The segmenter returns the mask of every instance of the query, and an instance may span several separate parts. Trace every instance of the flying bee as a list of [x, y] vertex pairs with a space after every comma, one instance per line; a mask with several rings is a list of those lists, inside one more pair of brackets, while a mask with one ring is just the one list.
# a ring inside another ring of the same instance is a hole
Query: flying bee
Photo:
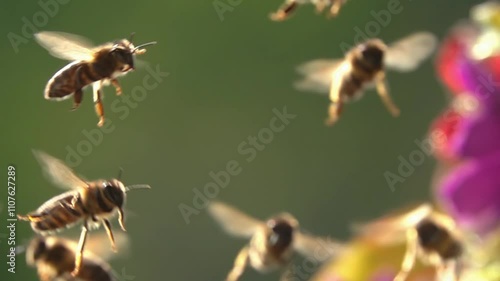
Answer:
[[453, 219], [446, 215], [437, 211], [429, 204], [422, 204], [417, 207], [409, 211], [402, 214], [390, 215], [361, 226], [358, 230], [370, 240], [387, 245], [401, 242], [402, 239], [406, 239], [407, 246], [400, 270], [393, 281], [405, 281], [413, 268], [417, 257], [421, 262], [433, 266], [436, 270], [436, 280], [443, 281], [459, 280], [462, 268], [462, 257], [465, 251], [464, 236], [457, 228]]
[[209, 212], [225, 231], [232, 235], [246, 238], [250, 238], [250, 242], [239, 252], [236, 258], [232, 269], [227, 276], [226, 281], [237, 281], [248, 265], [260, 272], [264, 273], [284, 267], [290, 262], [293, 254], [296, 251], [305, 256], [317, 259], [323, 261], [336, 255], [342, 250], [342, 245], [329, 239], [319, 238], [303, 233], [298, 229], [299, 225], [296, 219], [291, 215], [287, 213], [282, 213], [272, 217], [264, 222], [251, 217], [228, 205], [218, 202], [214, 202], [209, 205]]
[[[113, 257], [113, 252], [101, 245], [107, 238], [103, 235], [97, 235], [89, 238], [85, 252], [85, 257], [82, 261], [82, 265], [80, 270], [76, 276], [72, 276], [71, 273], [74, 269], [75, 265], [75, 257], [77, 253], [77, 243], [71, 240], [59, 237], [53, 236], [48, 237], [38, 236], [32, 239], [26, 249], [26, 260], [29, 265], [36, 268], [40, 281], [115, 281], [118, 279], [110, 266], [106, 261]], [[122, 248], [126, 247], [128, 242], [125, 235], [116, 235], [116, 243]]]
[[129, 190], [138, 189], [150, 188], [150, 185], [139, 185], [125, 186], [120, 180], [120, 174], [117, 179], [106, 180], [86, 181], [77, 176], [74, 172], [61, 161], [45, 153], [38, 151], [34, 151], [35, 156], [44, 170], [47, 176], [57, 185], [71, 190], [49, 200], [43, 204], [33, 212], [26, 215], [17, 215], [20, 220], [29, 221], [33, 230], [43, 235], [69, 227], [81, 221], [83, 222], [82, 228], [75, 261], [75, 267], [73, 272], [73, 276], [77, 275], [81, 267], [87, 235], [90, 226], [98, 227], [102, 222], [106, 230], [113, 250], [116, 251], [115, 241], [110, 222], [108, 219], [118, 213], [118, 221], [123, 231], [125, 231], [124, 216], [123, 208], [126, 200], [126, 194]]
[[131, 42], [133, 33], [129, 39], [123, 39], [112, 43], [108, 43], [94, 48], [85, 38], [70, 34], [57, 32], [41, 32], [34, 35], [39, 44], [48, 50], [50, 54], [58, 58], [73, 61], [54, 74], [47, 84], [44, 93], [45, 99], [58, 101], [66, 99], [73, 95], [74, 103], [72, 110], [77, 109], [82, 101], [83, 89], [87, 86], [92, 84], [93, 90], [93, 97], [95, 105], [95, 110], [99, 118], [98, 126], [102, 126], [104, 122], [104, 111], [102, 101], [102, 86], [111, 83], [116, 89], [117, 96], [123, 92], [116, 77], [124, 75], [135, 68], [134, 60], [135, 56], [146, 52], [145, 46], [156, 44], [156, 42], [150, 42], [135, 47]]
[[345, 4], [347, 0], [285, 0], [285, 3], [274, 13], [270, 14], [270, 18], [274, 21], [283, 21], [290, 17], [293, 12], [295, 12], [299, 5], [308, 4], [312, 4], [315, 6], [317, 13], [322, 13], [326, 7], [330, 6], [328, 14], [329, 17], [335, 17], [339, 14], [341, 7]]
[[390, 113], [394, 116], [398, 116], [401, 112], [391, 99], [386, 82], [385, 70], [390, 69], [402, 72], [408, 72], [416, 69], [421, 62], [431, 55], [437, 44], [436, 36], [426, 32], [419, 32], [408, 36], [388, 46], [379, 39], [371, 39], [352, 48], [345, 56], [344, 60], [316, 59], [298, 66], [297, 71], [305, 77], [293, 85], [299, 90], [316, 92], [325, 94], [329, 93], [330, 102], [329, 115], [325, 123], [331, 127], [338, 119], [342, 111], [344, 103], [355, 100], [361, 97], [366, 88], [375, 86], [380, 97]]

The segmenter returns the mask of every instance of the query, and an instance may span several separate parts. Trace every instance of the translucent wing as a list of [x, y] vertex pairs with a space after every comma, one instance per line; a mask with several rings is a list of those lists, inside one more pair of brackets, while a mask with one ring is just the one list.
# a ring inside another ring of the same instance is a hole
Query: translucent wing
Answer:
[[303, 79], [295, 82], [294, 85], [295, 88], [301, 91], [309, 91], [323, 94], [327, 94], [329, 91], [333, 73], [335, 71], [342, 61], [341, 60], [325, 59], [317, 59], [305, 63], [301, 65], [296, 68], [297, 72], [305, 76]]
[[119, 232], [114, 233], [115, 243], [118, 253], [113, 251], [109, 243], [109, 239], [106, 233], [102, 232], [97, 233], [92, 233], [88, 238], [85, 245], [85, 252], [84, 256], [97, 257], [105, 261], [108, 261], [118, 256], [122, 257], [128, 255], [129, 245], [129, 240], [127, 235], [123, 233]]
[[86, 60], [84, 61], [92, 60], [93, 56], [93, 48], [91, 43], [86, 39], [82, 37], [75, 35], [66, 33], [56, 32], [41, 32], [34, 35], [38, 43], [46, 49], [47, 49], [52, 56], [62, 59], [71, 61], [76, 60]]
[[398, 211], [397, 213], [389, 215], [368, 223], [355, 225], [354, 230], [366, 238], [385, 244], [389, 244], [398, 243], [405, 240], [405, 234], [406, 230], [415, 226], [422, 220], [432, 214], [433, 210], [432, 205], [425, 203], [412, 208], [408, 211]]
[[313, 258], [319, 262], [323, 262], [331, 258], [336, 256], [343, 251], [344, 247], [340, 242], [327, 238], [317, 237], [310, 235], [298, 231], [294, 233], [294, 247], [296, 251], [303, 255], [307, 257]]
[[213, 202], [209, 205], [208, 210], [210, 214], [222, 227], [225, 231], [232, 235], [237, 236], [249, 238], [254, 234], [257, 229], [263, 225], [262, 222], [245, 214], [238, 210], [230, 206], [220, 202]]
[[436, 48], [438, 43], [436, 36], [428, 32], [417, 32], [406, 37], [390, 45], [385, 55], [385, 65], [391, 69], [403, 72], [407, 72], [415, 70], [421, 63], [431, 55]]
[[33, 150], [34, 155], [43, 169], [45, 176], [49, 178], [54, 184], [62, 188], [67, 189], [75, 189], [85, 187], [89, 185], [74, 173], [73, 171], [60, 160], [53, 157], [43, 152], [39, 151]]

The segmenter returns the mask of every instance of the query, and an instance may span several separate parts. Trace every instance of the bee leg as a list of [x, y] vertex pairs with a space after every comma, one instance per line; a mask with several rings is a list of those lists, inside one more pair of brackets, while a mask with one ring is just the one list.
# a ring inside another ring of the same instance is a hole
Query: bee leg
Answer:
[[83, 252], [87, 236], [88, 229], [88, 225], [86, 219], [83, 224], [77, 250], [76, 249], [75, 263], [75, 267], [71, 274], [74, 278], [75, 277], [77, 276], [81, 268], [83, 259]]
[[122, 89], [117, 79], [111, 79], [111, 82], [113, 86], [114, 86], [116, 90], [116, 94], [119, 95], [123, 94], [122, 93]]
[[79, 90], [76, 90], [73, 96], [74, 100], [74, 102], [73, 107], [69, 110], [73, 111], [77, 109], [80, 105], [82, 100], [83, 93], [82, 89], [77, 89]]
[[248, 260], [248, 246], [246, 246], [239, 252], [234, 262], [234, 264], [226, 279], [226, 281], [237, 281], [244, 271], [245, 267], [247, 266]]
[[118, 219], [121, 229], [126, 232], [126, 230], [124, 222], [124, 214], [123, 209], [119, 208], [118, 211], [119, 217]]
[[401, 267], [400, 271], [394, 279], [394, 281], [405, 281], [407, 278], [411, 270], [413, 269], [416, 258], [417, 252], [418, 240], [418, 235], [415, 229], [411, 229], [407, 231], [407, 247], [406, 251]]
[[440, 280], [457, 281], [460, 274], [457, 271], [458, 267], [456, 261], [447, 261], [449, 262], [444, 262], [439, 266], [436, 269], [436, 280]]
[[328, 113], [329, 113], [329, 117], [325, 120], [325, 125], [329, 126], [333, 126], [338, 120], [341, 114], [343, 107], [343, 102], [340, 101], [336, 103], [332, 102], [330, 103]]
[[101, 92], [101, 82], [97, 82], [93, 84], [94, 95], [95, 111], [99, 118], [99, 122], [97, 124], [98, 127], [102, 127], [104, 123], [104, 111], [102, 102], [101, 97], [102, 93]]
[[274, 21], [283, 21], [289, 17], [296, 9], [298, 7], [298, 3], [294, 0], [287, 0], [284, 5], [278, 9], [278, 11], [269, 15], [270, 19]]
[[344, 1], [345, 0], [332, 0], [333, 2], [333, 4], [331, 8], [330, 7], [329, 17], [336, 17], [339, 13]]
[[327, 5], [327, 1], [329, 0], [312, 0], [314, 1], [310, 1], [315, 5], [316, 12], [319, 13], [323, 12]]
[[384, 104], [390, 113], [395, 117], [399, 116], [400, 114], [400, 110], [393, 102], [389, 94], [389, 93], [384, 76], [383, 74], [378, 80], [376, 84], [377, 90], [378, 93]]
[[112, 249], [115, 253], [117, 251], [116, 247], [115, 240], [111, 227], [109, 220], [105, 219], [103, 219], [104, 225], [108, 236], [111, 243]]

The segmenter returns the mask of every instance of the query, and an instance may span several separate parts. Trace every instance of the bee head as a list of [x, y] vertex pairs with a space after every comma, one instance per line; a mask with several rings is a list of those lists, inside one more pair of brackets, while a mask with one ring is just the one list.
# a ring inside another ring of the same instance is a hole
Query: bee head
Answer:
[[143, 47], [156, 44], [156, 42], [150, 42], [142, 44], [138, 46], [134, 46], [132, 42], [133, 37], [135, 33], [132, 33], [129, 39], [123, 39], [119, 41], [115, 42], [112, 48], [111, 53], [122, 65], [121, 71], [124, 72], [135, 69], [134, 60], [134, 55], [144, 54], [147, 51]]
[[440, 227], [433, 221], [429, 219], [423, 219], [416, 227], [416, 229], [418, 234], [419, 242], [423, 245], [428, 245], [438, 237], [443, 235], [445, 231]]
[[267, 221], [267, 227], [271, 230], [270, 234], [268, 238], [268, 244], [270, 247], [283, 249], [288, 247], [292, 243], [293, 239], [293, 233], [297, 227], [297, 223], [295, 219], [288, 214], [284, 214], [272, 218]]
[[45, 256], [48, 250], [47, 248], [46, 239], [43, 237], [39, 236], [34, 238], [33, 238], [30, 243], [26, 250], [26, 259], [28, 264], [32, 266], [34, 266], [36, 262], [36, 261], [40, 260], [43, 256]]
[[122, 182], [116, 179], [111, 179], [113, 180], [103, 182], [103, 192], [105, 197], [112, 202], [116, 206], [121, 208], [123, 206], [125, 199], [125, 195], [126, 189]]
[[126, 39], [116, 42], [113, 46], [110, 52], [114, 59], [118, 62], [121, 67], [120, 71], [124, 72], [135, 69], [134, 61], [134, 57], [135, 49], [132, 43]]
[[370, 40], [359, 46], [360, 55], [363, 62], [374, 68], [378, 69], [382, 68], [384, 57], [385, 48], [385, 44], [379, 40]]

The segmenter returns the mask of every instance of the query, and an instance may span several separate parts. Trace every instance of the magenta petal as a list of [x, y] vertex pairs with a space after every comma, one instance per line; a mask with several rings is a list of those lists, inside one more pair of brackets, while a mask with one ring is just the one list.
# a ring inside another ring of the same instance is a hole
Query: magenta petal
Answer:
[[450, 173], [442, 182], [439, 192], [440, 198], [444, 205], [459, 223], [472, 230], [480, 233], [484, 233], [494, 229], [500, 225], [500, 150], [484, 157], [465, 163]]
[[484, 106], [484, 110], [488, 111], [500, 109], [500, 77], [495, 77], [493, 73], [486, 63], [477, 62], [464, 57], [459, 64], [462, 81], [469, 94], [478, 99], [480, 103]]
[[476, 116], [472, 116], [468, 118], [464, 118], [456, 134], [452, 147], [453, 154], [461, 156], [465, 158], [480, 157], [496, 151], [500, 151], [500, 110], [491, 112], [485, 111]]

